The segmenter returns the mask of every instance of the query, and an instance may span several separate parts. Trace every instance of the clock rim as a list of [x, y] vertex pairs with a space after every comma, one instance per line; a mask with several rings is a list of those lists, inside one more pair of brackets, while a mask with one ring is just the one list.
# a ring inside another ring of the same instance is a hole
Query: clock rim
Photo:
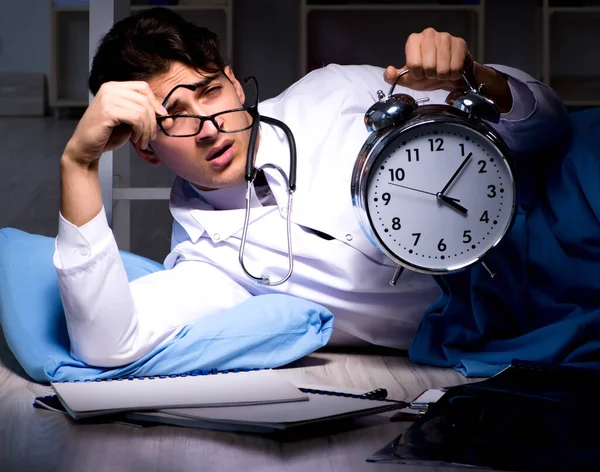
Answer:
[[[361, 228], [366, 237], [378, 250], [397, 264], [413, 271], [431, 275], [443, 275], [462, 271], [484, 260], [487, 255], [501, 243], [512, 228], [516, 218], [519, 198], [514, 173], [512, 169], [513, 156], [510, 150], [500, 135], [486, 123], [480, 120], [474, 121], [468, 118], [464, 112], [445, 105], [425, 105], [418, 108], [409, 120], [399, 126], [391, 127], [371, 133], [365, 142], [357, 158], [353, 172], [351, 183], [352, 204], [358, 217]], [[508, 170], [514, 196], [510, 209], [511, 215], [508, 223], [502, 232], [491, 245], [482, 253], [474, 257], [466, 263], [458, 265], [449, 265], [445, 268], [433, 268], [426, 265], [418, 265], [408, 261], [390, 251], [373, 227], [366, 196], [367, 184], [375, 163], [386, 146], [400, 135], [413, 129], [433, 124], [449, 124], [458, 125], [480, 134], [489, 140], [503, 160]]]

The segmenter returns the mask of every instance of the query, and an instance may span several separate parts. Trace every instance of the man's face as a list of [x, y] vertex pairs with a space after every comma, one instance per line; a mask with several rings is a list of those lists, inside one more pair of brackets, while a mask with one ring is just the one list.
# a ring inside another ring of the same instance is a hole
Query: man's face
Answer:
[[[210, 120], [205, 120], [199, 135], [189, 137], [170, 137], [159, 131], [156, 139], [150, 142], [156, 159], [163, 163], [175, 173], [201, 189], [206, 190], [229, 187], [243, 180], [249, 139], [250, 129], [234, 133], [224, 133], [219, 131]], [[224, 111], [242, 107], [244, 102], [244, 93], [240, 84], [234, 76], [230, 68], [226, 68], [225, 73], [210, 73], [199, 72], [177, 61], [166, 74], [147, 81], [158, 100], [162, 102], [178, 84], [197, 85], [195, 91], [180, 86], [172, 93], [164, 105], [170, 115], [195, 115], [208, 116]], [[251, 122], [249, 115], [245, 112], [216, 116], [216, 122], [224, 129], [234, 130], [247, 128]], [[164, 126], [169, 133], [170, 119]]]

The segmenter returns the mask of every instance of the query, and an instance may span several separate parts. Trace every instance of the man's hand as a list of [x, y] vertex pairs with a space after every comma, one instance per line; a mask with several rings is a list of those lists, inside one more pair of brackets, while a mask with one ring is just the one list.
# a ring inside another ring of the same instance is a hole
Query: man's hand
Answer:
[[464, 88], [465, 85], [461, 75], [467, 62], [472, 64], [466, 42], [463, 38], [456, 37], [444, 32], [439, 32], [432, 28], [428, 28], [420, 33], [414, 33], [409, 36], [405, 46], [406, 64], [401, 70], [389, 65], [385, 72], [385, 80], [392, 85], [400, 72], [408, 68], [410, 72], [400, 79], [399, 84], [415, 90], [425, 91], [441, 89], [452, 90], [459, 88]]
[[110, 82], [103, 84], [78, 124], [72, 137], [67, 144], [61, 160], [61, 213], [66, 220], [77, 226], [82, 226], [94, 218], [100, 211], [103, 205], [98, 170], [98, 162], [103, 152], [112, 150], [122, 146], [129, 138], [143, 149], [147, 149], [150, 140], [156, 138], [157, 132], [156, 114], [168, 114], [152, 92], [147, 82]]
[[85, 166], [93, 165], [99, 159], [103, 152], [112, 150], [122, 146], [130, 137], [134, 144], [139, 142], [142, 149], [146, 149], [150, 140], [156, 138], [158, 128], [156, 121], [156, 114], [164, 115], [168, 113], [154, 95], [147, 82], [139, 81], [109, 82], [102, 85], [94, 99], [81, 119], [72, 137], [66, 147], [63, 159], [68, 159], [78, 164]]
[[384, 73], [384, 80], [391, 85], [397, 80], [398, 74], [409, 68], [409, 73], [400, 78], [398, 84], [418, 91], [429, 91], [441, 89], [450, 91], [464, 90], [468, 87], [461, 75], [464, 72], [471, 85], [476, 88], [481, 84], [485, 84], [484, 95], [495, 102], [502, 113], [507, 113], [512, 107], [512, 95], [506, 78], [495, 70], [474, 61], [470, 54], [465, 40], [445, 32], [439, 32], [432, 28], [428, 28], [420, 33], [412, 33], [405, 44], [406, 64], [401, 70], [393, 66], [388, 66]]

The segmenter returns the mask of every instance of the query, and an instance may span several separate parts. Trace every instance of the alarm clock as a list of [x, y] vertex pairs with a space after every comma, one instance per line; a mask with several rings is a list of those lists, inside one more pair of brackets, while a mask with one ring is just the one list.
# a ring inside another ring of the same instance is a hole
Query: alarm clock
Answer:
[[397, 81], [391, 87], [387, 96], [380, 90], [378, 100], [365, 114], [365, 124], [371, 133], [362, 147], [354, 166], [351, 184], [352, 202], [363, 231], [374, 246], [399, 266], [390, 283], [394, 285], [405, 268], [426, 274], [443, 275], [463, 270], [481, 262], [493, 278], [494, 273], [484, 260], [489, 251], [496, 247], [509, 231], [516, 217], [517, 193], [510, 162], [510, 152], [502, 138], [488, 123], [500, 121], [500, 112], [496, 104], [483, 94], [484, 84], [474, 89], [463, 73], [468, 90], [452, 93], [444, 104], [433, 105], [404, 94], [392, 94]]

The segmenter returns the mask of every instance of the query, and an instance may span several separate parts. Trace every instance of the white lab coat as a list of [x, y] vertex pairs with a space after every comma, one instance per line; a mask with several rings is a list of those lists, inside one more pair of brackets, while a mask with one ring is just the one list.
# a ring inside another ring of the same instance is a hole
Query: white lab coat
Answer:
[[[275, 98], [260, 104], [260, 113], [283, 120], [294, 132], [298, 154], [297, 190], [294, 196], [292, 216], [294, 272], [290, 280], [279, 286], [265, 286], [248, 279], [237, 262], [245, 209], [215, 210], [220, 192], [199, 193], [180, 177], [173, 184], [170, 205], [174, 220], [171, 252], [165, 260], [166, 270], [128, 283], [103, 212], [82, 228], [76, 228], [61, 217], [55, 260], [74, 355], [91, 364], [113, 366], [133, 361], [175, 334], [179, 328], [203, 316], [218, 313], [256, 294], [284, 293], [312, 300], [331, 309], [335, 316], [333, 343], [354, 344], [370, 343], [407, 350], [423, 313], [440, 293], [431, 276], [405, 271], [395, 287], [389, 284], [396, 266], [371, 245], [361, 230], [350, 198], [350, 181], [355, 159], [368, 135], [363, 119], [365, 111], [377, 100], [377, 90], [390, 88], [383, 80], [383, 68], [332, 65], [313, 72]], [[278, 205], [262, 206], [254, 200], [245, 253], [246, 267], [255, 275], [266, 274], [277, 280], [287, 272], [286, 210], [288, 205], [286, 180], [273, 166], [289, 172], [289, 150], [283, 132], [263, 122], [255, 167], [262, 168]], [[548, 139], [548, 130], [563, 126], [567, 115], [551, 90], [521, 72], [506, 67], [515, 107], [496, 126], [516, 153], [533, 150], [541, 138]], [[431, 103], [443, 103], [448, 92], [440, 91], [425, 93], [396, 88], [417, 98], [427, 96]]]

